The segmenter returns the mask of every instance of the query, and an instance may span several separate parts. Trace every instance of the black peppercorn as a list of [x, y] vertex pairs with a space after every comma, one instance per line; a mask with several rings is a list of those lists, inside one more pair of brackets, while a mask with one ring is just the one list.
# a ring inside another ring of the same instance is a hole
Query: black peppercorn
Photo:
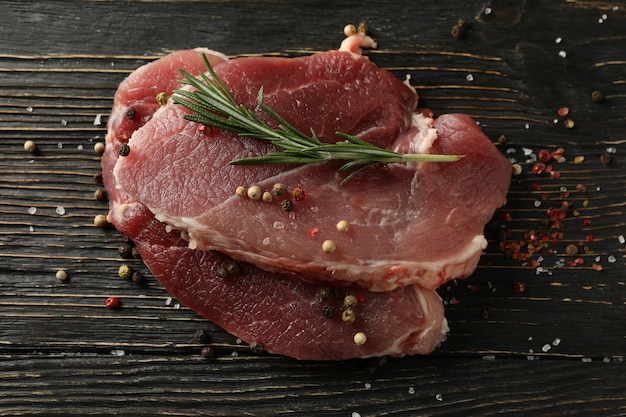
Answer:
[[130, 146], [127, 144], [121, 144], [118, 149], [118, 152], [120, 156], [125, 157], [129, 155], [130, 151]]
[[281, 203], [281, 208], [285, 211], [289, 212], [293, 210], [293, 207], [294, 203], [290, 200], [283, 200]]
[[118, 250], [119, 256], [123, 259], [131, 259], [132, 257], [132, 249], [130, 245], [123, 245], [118, 248]]
[[203, 347], [200, 353], [200, 356], [205, 359], [212, 358], [215, 356], [215, 352], [213, 348], [209, 346], [205, 346], [207, 347]]
[[336, 311], [334, 307], [330, 305], [325, 305], [322, 309], [322, 313], [324, 316], [325, 317], [330, 319], [335, 317], [336, 313]]
[[602, 91], [596, 90], [592, 92], [591, 96], [592, 102], [597, 103], [601, 102], [604, 98]]
[[141, 272], [137, 271], [134, 271], [131, 277], [132, 282], [136, 284], [140, 284], [144, 283], [145, 279], [143, 274]]
[[602, 153], [600, 157], [601, 163], [607, 165], [605, 164], [609, 164], [611, 161], [611, 155], [608, 153]]
[[136, 112], [135, 108], [131, 107], [129, 108], [128, 108], [125, 114], [127, 119], [131, 120], [136, 116]]

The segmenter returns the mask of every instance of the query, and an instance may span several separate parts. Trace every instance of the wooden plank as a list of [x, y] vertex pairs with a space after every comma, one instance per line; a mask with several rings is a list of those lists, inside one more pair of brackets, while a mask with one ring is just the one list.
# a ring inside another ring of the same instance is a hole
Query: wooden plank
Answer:
[[[329, 7], [320, 2], [292, 3], [246, 1], [229, 2], [107, 1], [0, 1], [0, 366], [0, 415], [241, 415], [319, 414], [345, 416], [353, 415], [572, 415], [617, 416], [626, 413], [625, 380], [626, 324], [625, 237], [626, 175], [623, 159], [626, 141], [626, 65], [622, 46], [626, 37], [626, 7], [616, 3], [572, 1], [494, 1], [484, 4], [448, 1], [399, 2], [392, 5], [348, 1]], [[124, 260], [117, 251], [125, 241], [117, 231], [93, 226], [94, 215], [106, 213], [108, 202], [94, 199], [101, 160], [92, 147], [104, 137], [106, 120], [117, 84], [134, 69], [174, 49], [205, 46], [233, 55], [246, 54], [296, 56], [335, 48], [341, 40], [343, 24], [367, 21], [381, 48], [368, 52], [371, 60], [402, 78], [408, 74], [421, 95], [421, 104], [439, 113], [464, 112], [474, 116], [495, 143], [503, 135], [502, 152], [523, 165], [524, 173], [514, 178], [507, 205], [488, 228], [489, 246], [475, 274], [467, 280], [451, 282], [440, 289], [452, 330], [447, 341], [432, 356], [389, 360], [384, 366], [372, 360], [335, 364], [302, 362], [250, 352], [248, 347], [170, 298], [139, 260]], [[566, 162], [552, 164], [561, 177], [532, 174], [527, 152], [564, 147]], [[501, 250], [499, 236], [505, 233], [505, 243], [530, 240], [532, 231], [547, 246], [527, 260], [511, 259]], [[117, 268], [127, 262], [147, 276], [141, 286], [117, 277]], [[545, 223], [548, 208], [560, 209], [565, 201], [570, 207], [561, 229], [555, 230]], [[454, 39], [449, 33], [460, 16], [472, 22], [463, 39]], [[121, 298], [123, 309], [107, 310], [103, 301], [112, 294]], [[217, 356], [207, 362], [198, 354], [203, 346], [212, 345]], [[24, 152], [23, 143], [29, 139], [37, 142], [37, 153]], [[597, 104], [590, 99], [593, 90], [602, 90], [605, 99]], [[202, 343], [193, 337], [200, 328], [209, 335]], [[57, 269], [67, 270], [68, 281], [55, 279]], [[579, 254], [566, 255], [567, 245], [575, 245]], [[613, 159], [607, 164], [599, 158], [608, 151]], [[570, 108], [567, 117], [556, 114], [560, 107]], [[576, 123], [570, 130], [563, 125], [568, 118]]]

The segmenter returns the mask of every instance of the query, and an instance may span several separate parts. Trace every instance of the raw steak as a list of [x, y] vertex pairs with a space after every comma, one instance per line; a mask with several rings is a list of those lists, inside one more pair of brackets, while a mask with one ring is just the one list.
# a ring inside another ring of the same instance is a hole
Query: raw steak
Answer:
[[[453, 278], [465, 278], [473, 272], [486, 243], [482, 230], [497, 208], [504, 203], [511, 176], [511, 165], [467, 115], [444, 115], [435, 120], [415, 110], [419, 98], [412, 88], [354, 51], [364, 38], [350, 37], [357, 40], [345, 49], [298, 58], [243, 58], [227, 61], [215, 69], [238, 101], [254, 109], [259, 88], [264, 87], [265, 101], [293, 125], [307, 133], [312, 127], [324, 142], [336, 142], [336, 130], [356, 135], [379, 146], [403, 152], [464, 154], [462, 161], [451, 163], [411, 163], [387, 165], [365, 170], [345, 185], [339, 185], [345, 174], [336, 173], [337, 164], [330, 163], [301, 166], [233, 166], [228, 163], [237, 158], [266, 154], [273, 148], [266, 143], [214, 129], [209, 133], [182, 119], [186, 110], [176, 104], [167, 106], [130, 139], [131, 154], [119, 161], [114, 171], [120, 187], [151, 210], [157, 218], [184, 232], [192, 249], [216, 250], [269, 271], [287, 271], [310, 282], [324, 282], [336, 285], [355, 284], [373, 291], [385, 291], [414, 283], [432, 289]], [[304, 201], [296, 202], [292, 212], [281, 210], [281, 198], [268, 203], [235, 196], [235, 187], [257, 185], [269, 190], [278, 181], [293, 189], [300, 185], [308, 192]], [[338, 248], [331, 254], [322, 251], [322, 241], [332, 239]], [[337, 221], [347, 220], [351, 226], [346, 234], [336, 230]]]
[[[118, 157], [117, 149], [137, 129], [143, 130], [142, 126], [160, 109], [154, 98], [158, 92], [171, 93], [180, 78], [177, 67], [196, 72], [201, 64], [199, 51], [179, 51], [141, 68], [132, 74], [118, 89], [108, 127], [106, 152], [103, 158], [103, 176], [111, 198], [109, 218], [116, 227], [135, 242], [145, 263], [169, 292], [187, 306], [248, 343], [261, 342], [267, 351], [300, 359], [334, 360], [383, 355], [398, 356], [430, 353], [445, 337], [447, 326], [440, 297], [433, 291], [410, 286], [383, 293], [374, 293], [355, 287], [332, 288], [304, 283], [299, 279], [265, 271], [244, 262], [237, 263], [238, 272], [222, 278], [223, 268], [234, 264], [231, 258], [217, 252], [190, 249], [179, 233], [157, 220], [147, 207], [134, 200], [117, 187], [112, 172]], [[343, 301], [346, 294], [356, 295], [361, 300], [354, 308], [356, 320], [350, 324], [342, 322]], [[130, 106], [142, 110], [142, 118], [129, 120], [126, 115]], [[367, 342], [362, 345], [354, 344], [353, 337], [359, 331], [367, 335]], [[326, 305], [334, 307], [336, 314], [334, 318], [324, 317], [323, 310]], [[221, 56], [210, 55], [213, 66], [222, 62]]]

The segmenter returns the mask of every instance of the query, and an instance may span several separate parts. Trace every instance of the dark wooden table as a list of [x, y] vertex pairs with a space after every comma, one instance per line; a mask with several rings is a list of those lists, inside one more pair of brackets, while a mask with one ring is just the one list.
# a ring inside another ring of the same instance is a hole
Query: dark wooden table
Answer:
[[[351, 1], [270, 2], [246, 1], [13, 1], [0, 1], [0, 415], [190, 415], [461, 416], [626, 416], [626, 243], [626, 4], [622, 1], [511, 0], [494, 2], [442, 0], [383, 2]], [[170, 298], [139, 260], [123, 260], [117, 251], [124, 238], [114, 230], [95, 227], [94, 216], [107, 213], [107, 202], [94, 199], [101, 160], [93, 145], [102, 140], [116, 85], [134, 69], [175, 49], [205, 46], [233, 56], [245, 54], [297, 56], [338, 47], [344, 24], [366, 22], [380, 49], [368, 52], [372, 61], [404, 78], [408, 73], [426, 105], [436, 113], [465, 112], [474, 117], [502, 151], [521, 165], [524, 171], [513, 179], [507, 206], [498, 212], [488, 230], [489, 246], [472, 278], [447, 284], [440, 291], [452, 330], [446, 342], [431, 356], [329, 363], [303, 362], [256, 352]], [[554, 174], [532, 172], [531, 154], [563, 148], [565, 161], [552, 163]], [[141, 286], [116, 276], [119, 265], [128, 262], [147, 276]], [[461, 39], [450, 35], [460, 17], [470, 24]], [[119, 296], [124, 308], [109, 310], [103, 303], [108, 296]], [[569, 205], [557, 229], [548, 214]], [[206, 360], [199, 353], [208, 344], [217, 356]], [[499, 244], [511, 245], [522, 241], [521, 250], [503, 251]], [[36, 142], [36, 153], [23, 150], [27, 139]], [[203, 329], [209, 338], [199, 342], [193, 334]], [[57, 270], [66, 270], [66, 281], [55, 278]], [[529, 256], [529, 244], [545, 246]], [[604, 95], [600, 102], [591, 99], [595, 89]], [[566, 117], [557, 113], [564, 106], [570, 110]]]

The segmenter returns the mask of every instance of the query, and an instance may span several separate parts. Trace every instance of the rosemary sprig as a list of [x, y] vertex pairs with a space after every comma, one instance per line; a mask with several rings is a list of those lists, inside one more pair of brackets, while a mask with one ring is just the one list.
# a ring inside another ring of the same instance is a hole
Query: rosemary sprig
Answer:
[[453, 162], [461, 159], [462, 155], [409, 154], [398, 153], [378, 147], [357, 137], [341, 132], [335, 132], [341, 140], [335, 143], [322, 143], [312, 128], [310, 136], [297, 129], [264, 102], [262, 86], [259, 91], [257, 100], [259, 108], [279, 124], [277, 128], [271, 127], [255, 113], [242, 104], [237, 103], [230, 91], [217, 75], [204, 54], [204, 62], [208, 70], [209, 75], [203, 73], [196, 77], [181, 69], [181, 73], [185, 78], [182, 83], [195, 87], [194, 91], [174, 90], [173, 101], [189, 109], [193, 113], [184, 115], [185, 119], [213, 127], [237, 133], [243, 136], [269, 141], [281, 150], [261, 156], [237, 159], [230, 162], [235, 165], [286, 164], [302, 164], [317, 163], [332, 160], [340, 160], [347, 161], [337, 170], [348, 174], [341, 184], [344, 184], [364, 169], [378, 164], [395, 163], [410, 161]]

